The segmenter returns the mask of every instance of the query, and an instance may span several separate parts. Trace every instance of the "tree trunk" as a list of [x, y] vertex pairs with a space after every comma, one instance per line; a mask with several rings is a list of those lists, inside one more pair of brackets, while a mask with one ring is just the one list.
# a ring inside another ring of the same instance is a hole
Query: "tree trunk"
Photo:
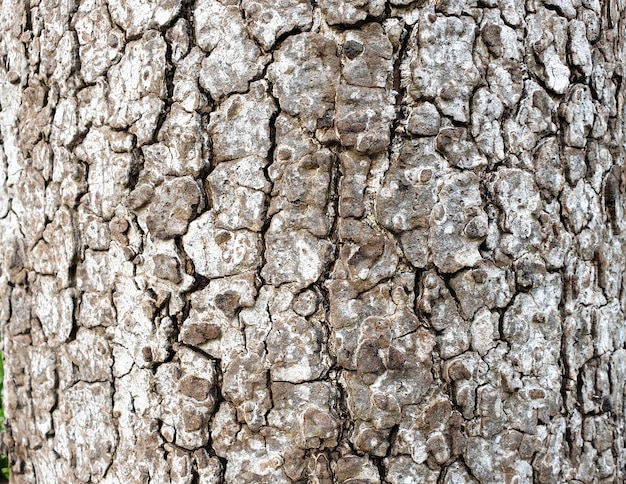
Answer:
[[625, 424], [626, 336], [624, 185], [626, 12], [625, 0], [198, 0], [194, 3], [171, 0], [3, 0], [1, 4], [0, 123], [0, 318], [4, 335], [6, 430], [4, 437], [15, 483], [438, 483], [623, 482], [626, 478]]

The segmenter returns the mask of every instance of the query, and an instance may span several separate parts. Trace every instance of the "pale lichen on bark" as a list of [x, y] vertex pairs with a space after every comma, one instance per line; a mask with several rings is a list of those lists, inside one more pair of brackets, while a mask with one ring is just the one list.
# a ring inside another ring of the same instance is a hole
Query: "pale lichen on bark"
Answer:
[[241, 0], [58, 0], [7, 0], [0, 5], [0, 317], [4, 341], [6, 428], [4, 446], [10, 454], [14, 482], [330, 483], [621, 482], [626, 479], [625, 419], [626, 343], [624, 281], [624, 152], [626, 129], [626, 5], [621, 0]]

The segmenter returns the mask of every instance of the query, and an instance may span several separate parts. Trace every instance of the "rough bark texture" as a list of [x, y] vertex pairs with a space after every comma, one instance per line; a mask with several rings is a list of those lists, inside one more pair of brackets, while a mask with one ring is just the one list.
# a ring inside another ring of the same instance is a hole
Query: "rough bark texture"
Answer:
[[2, 0], [0, 10], [0, 168], [1, 320], [4, 338], [7, 431], [4, 438], [13, 463], [13, 482], [200, 483], [486, 483], [625, 482], [626, 332], [624, 186], [626, 3], [622, 0], [318, 0], [30, 0]]

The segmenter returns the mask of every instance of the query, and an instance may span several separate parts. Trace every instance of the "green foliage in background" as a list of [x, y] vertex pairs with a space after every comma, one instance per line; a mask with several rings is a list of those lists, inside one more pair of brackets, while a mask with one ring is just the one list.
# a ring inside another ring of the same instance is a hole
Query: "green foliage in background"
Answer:
[[[3, 390], [4, 373], [3, 364], [3, 356], [0, 350], [0, 432], [4, 430], [4, 413]], [[8, 480], [10, 475], [10, 471], [8, 457], [4, 455], [0, 455], [0, 474], [4, 479]]]

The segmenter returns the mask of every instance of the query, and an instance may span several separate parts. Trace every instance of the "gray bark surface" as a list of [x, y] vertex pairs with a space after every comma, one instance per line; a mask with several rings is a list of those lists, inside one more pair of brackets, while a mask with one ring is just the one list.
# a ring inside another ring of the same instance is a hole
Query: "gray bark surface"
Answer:
[[622, 0], [240, 0], [2, 0], [0, 7], [0, 321], [4, 338], [6, 427], [4, 444], [11, 458], [14, 483], [477, 483], [605, 483], [626, 481], [625, 414], [626, 364], [624, 194], [626, 3]]

